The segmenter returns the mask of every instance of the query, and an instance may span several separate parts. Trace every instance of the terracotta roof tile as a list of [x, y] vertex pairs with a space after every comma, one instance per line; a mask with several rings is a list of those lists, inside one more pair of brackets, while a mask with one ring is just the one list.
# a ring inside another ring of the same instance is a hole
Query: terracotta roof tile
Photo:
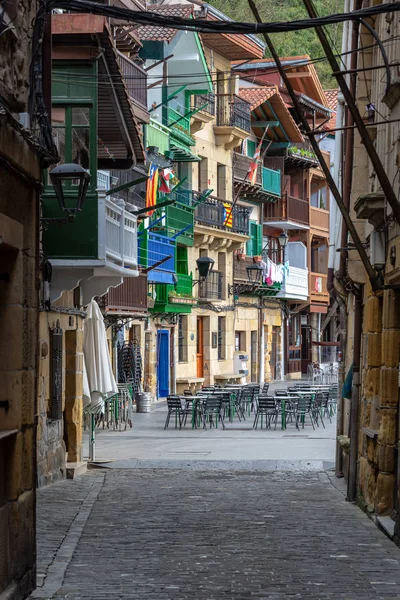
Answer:
[[251, 110], [253, 110], [262, 104], [275, 94], [279, 93], [277, 86], [272, 86], [270, 87], [255, 87], [241, 88], [239, 92], [240, 97], [250, 103]]
[[325, 125], [324, 129], [334, 129], [336, 126], [336, 114], [338, 99], [338, 89], [332, 89], [328, 90], [325, 90], [325, 94], [329, 108], [334, 111], [331, 116], [329, 122]]
[[[165, 41], [169, 43], [174, 37], [178, 31], [170, 28], [165, 28], [154, 25], [146, 25], [138, 28], [136, 32], [141, 41]], [[189, 18], [193, 13], [193, 5], [191, 4], [184, 5], [180, 4], [172, 4], [168, 5], [147, 5], [147, 11], [170, 17]]]
[[278, 86], [274, 86], [252, 87], [242, 88], [238, 91], [241, 98], [249, 102], [252, 111], [269, 100], [274, 105], [274, 109], [278, 116], [280, 121], [282, 130], [284, 130], [292, 141], [300, 142], [303, 141], [303, 137], [297, 125], [291, 115], [285, 102], [280, 93]]

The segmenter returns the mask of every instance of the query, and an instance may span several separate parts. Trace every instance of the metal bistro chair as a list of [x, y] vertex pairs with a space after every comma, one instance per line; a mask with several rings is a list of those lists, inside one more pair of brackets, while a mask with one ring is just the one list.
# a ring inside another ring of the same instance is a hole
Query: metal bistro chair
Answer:
[[179, 429], [181, 429], [182, 425], [183, 418], [186, 411], [182, 408], [182, 403], [180, 397], [176, 395], [171, 395], [167, 397], [167, 404], [168, 410], [164, 430], [169, 426], [170, 418], [172, 413], [176, 414], [175, 415], [175, 427], [176, 429], [179, 421]]
[[305, 419], [306, 415], [308, 415], [310, 419], [313, 429], [315, 429], [313, 415], [313, 404], [311, 395], [304, 395], [299, 397], [299, 400], [297, 401], [296, 414], [296, 426], [299, 430], [299, 422], [302, 421], [302, 426], [304, 429]]
[[331, 416], [336, 413], [337, 409], [338, 393], [338, 386], [337, 384], [330, 386], [328, 393], [328, 400], [330, 416]]
[[323, 427], [324, 428], [325, 428], [324, 421], [323, 422], [324, 410], [323, 406], [324, 398], [324, 397], [321, 391], [317, 391], [314, 397], [313, 408], [313, 415], [314, 421], [319, 427], [319, 421], [320, 419]]
[[263, 396], [268, 394], [269, 386], [270, 386], [269, 382], [265, 382], [263, 385], [262, 392], [261, 390], [261, 395], [263, 395]]
[[271, 421], [275, 421], [275, 428], [276, 430], [278, 415], [278, 410], [276, 402], [275, 397], [260, 395], [258, 400], [258, 404], [253, 426], [254, 429], [257, 429], [259, 420], [261, 415], [261, 430], [263, 427], [263, 416], [265, 415], [266, 424], [266, 428], [271, 428]]
[[224, 430], [225, 428], [223, 414], [222, 401], [222, 397], [217, 395], [213, 395], [206, 398], [202, 407], [202, 414], [203, 428], [207, 430], [207, 420], [209, 423], [211, 428], [214, 422], [215, 417], [215, 427], [218, 428], [218, 424], [219, 420], [222, 424]]
[[243, 414], [247, 410], [249, 417], [251, 412], [255, 410], [255, 402], [257, 394], [256, 393], [256, 387], [248, 385], [242, 389], [241, 400], [241, 405], [243, 410]]

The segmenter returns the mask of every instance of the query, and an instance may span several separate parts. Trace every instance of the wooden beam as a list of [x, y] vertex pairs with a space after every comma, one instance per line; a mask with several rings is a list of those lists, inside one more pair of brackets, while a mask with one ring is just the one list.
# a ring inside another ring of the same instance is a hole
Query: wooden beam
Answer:
[[287, 77], [290, 79], [301, 78], [311, 78], [312, 76], [313, 75], [309, 72], [295, 72], [293, 73], [287, 73]]
[[149, 71], [156, 67], [157, 66], [167, 61], [175, 55], [172, 54], [148, 66], [143, 70], [148, 71]]
[[279, 121], [271, 121], [259, 120], [261, 121], [254, 120], [256, 121], [251, 121], [251, 126], [254, 127], [277, 127], [281, 124], [280, 123]]

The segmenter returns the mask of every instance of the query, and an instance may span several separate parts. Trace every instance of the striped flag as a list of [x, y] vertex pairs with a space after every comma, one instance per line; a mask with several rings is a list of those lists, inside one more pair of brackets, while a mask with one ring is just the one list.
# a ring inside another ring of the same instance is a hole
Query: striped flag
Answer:
[[255, 185], [257, 172], [258, 162], [260, 158], [262, 143], [263, 143], [263, 139], [262, 137], [256, 149], [251, 163], [250, 164], [247, 176], [251, 184], [251, 185]]
[[233, 223], [232, 214], [232, 205], [229, 203], [224, 203], [224, 226], [229, 227], [231, 228]]
[[[147, 182], [146, 193], [146, 202], [145, 206], [148, 207], [155, 206], [157, 202], [158, 179], [159, 179], [158, 167], [152, 163], [150, 164], [148, 175], [149, 175]], [[151, 216], [154, 211], [149, 211], [146, 215]]]

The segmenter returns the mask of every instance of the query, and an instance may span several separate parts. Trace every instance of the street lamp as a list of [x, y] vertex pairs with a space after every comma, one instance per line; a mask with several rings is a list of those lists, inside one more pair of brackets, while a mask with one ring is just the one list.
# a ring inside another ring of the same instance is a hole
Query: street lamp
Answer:
[[284, 231], [282, 231], [278, 238], [280, 246], [284, 248], [287, 246], [289, 239], [289, 238], [286, 232]]
[[[90, 180], [90, 175], [84, 168], [77, 164], [73, 163], [56, 166], [50, 173], [50, 177], [60, 207], [63, 212], [66, 212], [73, 216], [82, 209]], [[63, 184], [72, 181], [78, 181], [78, 185], [76, 199], [76, 206], [72, 207], [67, 206], [65, 201]]]
[[255, 264], [247, 267], [246, 268], [247, 273], [248, 281], [255, 284], [260, 283], [262, 279], [263, 269], [260, 265]]
[[[206, 279], [211, 271], [215, 262], [214, 260], [209, 257], [199, 257], [196, 261], [197, 266], [199, 273], [200, 281], [202, 281]], [[196, 283], [198, 282], [193, 282]]]

